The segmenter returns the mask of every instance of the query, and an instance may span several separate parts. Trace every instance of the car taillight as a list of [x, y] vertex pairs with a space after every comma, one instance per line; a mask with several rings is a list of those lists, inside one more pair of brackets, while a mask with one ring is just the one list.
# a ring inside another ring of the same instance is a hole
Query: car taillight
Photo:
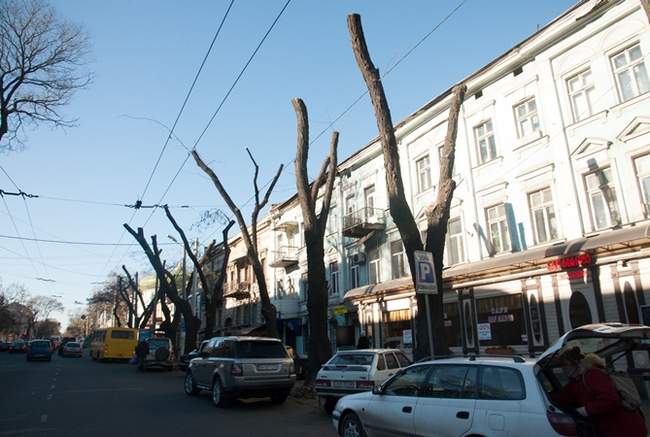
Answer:
[[241, 365], [239, 364], [233, 364], [231, 368], [231, 374], [235, 376], [239, 376], [243, 375], [243, 370]]
[[569, 416], [563, 413], [547, 411], [547, 417], [550, 424], [555, 431], [561, 435], [566, 436], [573, 436], [577, 435], [577, 429], [575, 421]]
[[318, 379], [315, 382], [315, 386], [318, 387], [330, 387], [331, 385], [331, 381], [328, 380]]
[[374, 381], [363, 380], [361, 381], [357, 381], [356, 383], [356, 387], [359, 389], [363, 389], [372, 390], [375, 384], [374, 385]]

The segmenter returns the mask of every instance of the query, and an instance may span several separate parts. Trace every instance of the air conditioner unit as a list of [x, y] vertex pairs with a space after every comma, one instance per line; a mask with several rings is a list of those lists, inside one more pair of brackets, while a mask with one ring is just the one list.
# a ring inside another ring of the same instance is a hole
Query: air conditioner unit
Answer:
[[357, 253], [353, 255], [352, 255], [351, 259], [353, 264], [361, 264], [365, 263], [366, 259], [366, 257], [364, 253]]

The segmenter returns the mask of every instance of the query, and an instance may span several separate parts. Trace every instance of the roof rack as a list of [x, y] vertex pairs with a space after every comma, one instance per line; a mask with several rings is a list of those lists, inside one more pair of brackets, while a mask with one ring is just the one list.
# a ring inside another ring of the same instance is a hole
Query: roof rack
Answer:
[[453, 358], [467, 358], [471, 361], [474, 361], [478, 358], [507, 358], [512, 359], [516, 363], [524, 363], [526, 358], [520, 355], [510, 354], [473, 354], [455, 354], [440, 356], [430, 356], [424, 357], [414, 362], [419, 363], [426, 361], [430, 361], [442, 359]]

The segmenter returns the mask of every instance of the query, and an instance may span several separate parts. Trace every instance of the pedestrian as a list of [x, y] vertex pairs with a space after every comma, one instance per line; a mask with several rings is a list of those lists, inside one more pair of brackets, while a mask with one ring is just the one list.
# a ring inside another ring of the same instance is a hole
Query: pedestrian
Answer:
[[138, 370], [143, 370], [144, 368], [144, 362], [148, 353], [149, 353], [149, 346], [147, 342], [143, 340], [138, 343], [138, 344], [135, 349], [136, 356], [138, 360]]
[[613, 381], [606, 371], [606, 363], [601, 357], [595, 354], [582, 354], [580, 347], [571, 347], [560, 352], [559, 357], [563, 373], [569, 378], [569, 382], [562, 388], [550, 394], [552, 400], [562, 407], [572, 409], [589, 424], [593, 425], [593, 434], [599, 437], [615, 437], [619, 436], [634, 437], [646, 437], [646, 429], [645, 420], [640, 410], [631, 410], [624, 407], [619, 393]]

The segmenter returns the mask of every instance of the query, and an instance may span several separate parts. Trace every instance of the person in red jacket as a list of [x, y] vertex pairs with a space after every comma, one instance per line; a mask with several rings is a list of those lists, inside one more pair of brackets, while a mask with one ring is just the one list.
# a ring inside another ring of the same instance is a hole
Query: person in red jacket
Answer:
[[592, 423], [598, 437], [646, 437], [647, 433], [644, 417], [640, 411], [632, 411], [624, 408], [621, 403], [619, 394], [609, 376], [605, 371], [606, 363], [602, 358], [594, 354], [583, 355], [579, 347], [573, 347], [562, 351], [559, 356], [563, 371], [569, 378], [568, 384], [556, 391], [550, 394], [552, 400], [562, 407], [572, 409]]

